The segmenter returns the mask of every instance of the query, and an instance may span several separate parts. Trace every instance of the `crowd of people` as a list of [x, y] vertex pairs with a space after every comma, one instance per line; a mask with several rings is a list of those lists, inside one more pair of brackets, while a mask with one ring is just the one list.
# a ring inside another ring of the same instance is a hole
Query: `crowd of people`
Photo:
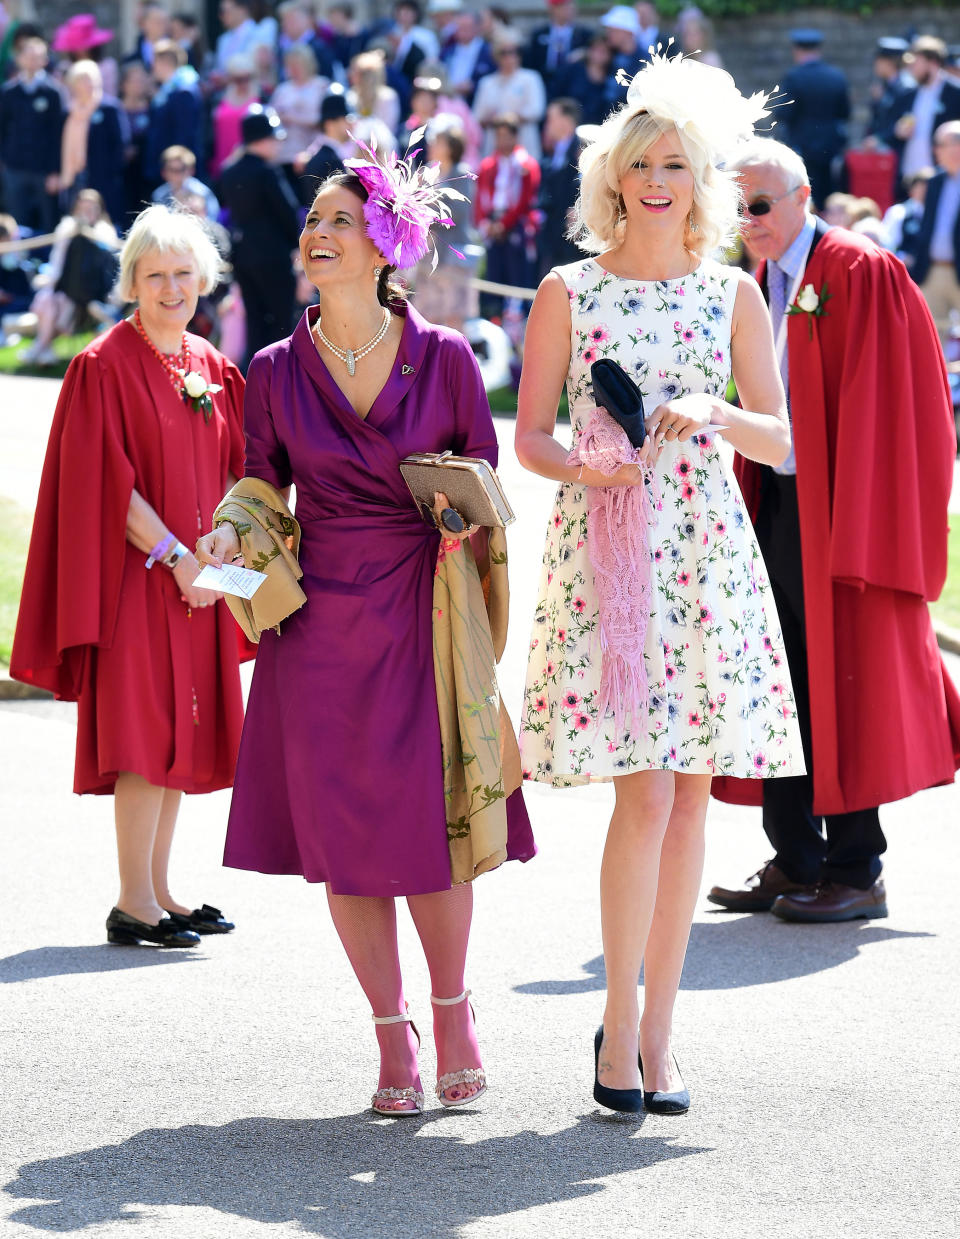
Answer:
[[[234, 269], [233, 287], [206, 301], [202, 323], [244, 368], [256, 349], [288, 332], [296, 313], [316, 295], [299, 271], [294, 249], [299, 220], [317, 183], [370, 142], [380, 151], [406, 150], [411, 135], [425, 125], [421, 159], [439, 160], [471, 200], [436, 279], [409, 272], [427, 317], [459, 327], [478, 313], [506, 322], [518, 344], [531, 295], [509, 290], [531, 290], [550, 269], [577, 256], [566, 234], [578, 186], [577, 162], [585, 126], [597, 125], [626, 97], [620, 71], [633, 73], [657, 45], [720, 66], [710, 22], [696, 7], [684, 8], [668, 29], [651, 0], [614, 5], [593, 25], [581, 20], [575, 0], [548, 0], [546, 21], [521, 30], [502, 9], [469, 7], [460, 0], [396, 0], [391, 15], [362, 25], [348, 0], [314, 6], [313, 0], [223, 0], [219, 8], [220, 33], [209, 48], [195, 17], [168, 9], [164, 0], [142, 0], [136, 44], [115, 56], [117, 37], [88, 14], [76, 14], [50, 34], [32, 22], [10, 23], [0, 48], [0, 182], [7, 239], [49, 235], [74, 213], [79, 194], [99, 193], [101, 217], [120, 237], [146, 202], [177, 203], [215, 225], [213, 239]], [[946, 341], [960, 319], [960, 286], [946, 213], [956, 214], [955, 193], [948, 191], [935, 221], [923, 223], [923, 195], [948, 173], [932, 134], [941, 124], [960, 119], [957, 56], [934, 36], [881, 39], [876, 51], [869, 120], [859, 154], [885, 157], [879, 190], [876, 174], [864, 190], [862, 167], [849, 161], [851, 96], [844, 74], [824, 60], [818, 30], [792, 31], [794, 66], [783, 80], [777, 133], [802, 156], [810, 172], [814, 206], [898, 253], [921, 277]], [[23, 252], [4, 276], [4, 310], [40, 319], [48, 293], [34, 306], [22, 291], [43, 259], [38, 291], [61, 278], [43, 249]], [[59, 314], [60, 330], [87, 324], [104, 298], [75, 289], [82, 301]], [[48, 318], [31, 326], [36, 336], [24, 360], [53, 362]], [[499, 288], [478, 298], [470, 282], [481, 272]], [[105, 237], [82, 230], [86, 241], [103, 246]], [[835, 195], [849, 190], [856, 203], [843, 206]]]

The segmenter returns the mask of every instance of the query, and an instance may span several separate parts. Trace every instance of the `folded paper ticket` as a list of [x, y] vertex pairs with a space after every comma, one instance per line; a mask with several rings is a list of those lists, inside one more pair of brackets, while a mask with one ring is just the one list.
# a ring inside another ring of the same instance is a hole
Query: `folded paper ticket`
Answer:
[[266, 573], [226, 564], [221, 568], [207, 564], [192, 583], [194, 587], [214, 590], [244, 598], [249, 600], [267, 578]]

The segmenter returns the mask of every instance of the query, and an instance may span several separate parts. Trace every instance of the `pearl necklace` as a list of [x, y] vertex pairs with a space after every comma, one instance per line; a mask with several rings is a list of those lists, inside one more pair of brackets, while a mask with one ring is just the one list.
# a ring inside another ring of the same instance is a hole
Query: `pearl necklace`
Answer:
[[384, 338], [390, 326], [391, 316], [389, 309], [384, 306], [383, 313], [383, 322], [374, 337], [364, 345], [355, 350], [349, 349], [342, 349], [332, 343], [325, 335], [322, 330], [319, 317], [314, 328], [319, 339], [334, 355], [346, 364], [348, 373], [351, 377], [355, 375], [356, 363], [375, 348]]

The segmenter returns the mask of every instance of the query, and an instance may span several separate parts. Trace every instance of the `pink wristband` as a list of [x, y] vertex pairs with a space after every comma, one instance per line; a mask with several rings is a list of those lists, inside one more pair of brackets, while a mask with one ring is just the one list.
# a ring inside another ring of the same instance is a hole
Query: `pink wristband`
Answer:
[[150, 569], [156, 561], [163, 558], [177, 541], [174, 534], [168, 533], [160, 542], [156, 544], [150, 552], [145, 564], [146, 568]]

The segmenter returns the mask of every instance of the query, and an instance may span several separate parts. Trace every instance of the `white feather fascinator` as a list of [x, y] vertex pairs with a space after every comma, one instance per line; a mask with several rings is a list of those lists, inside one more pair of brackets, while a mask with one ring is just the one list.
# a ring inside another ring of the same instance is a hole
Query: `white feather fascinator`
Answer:
[[[616, 81], [628, 85], [626, 104], [614, 118], [624, 123], [642, 110], [668, 127], [674, 127], [701, 150], [711, 164], [721, 164], [738, 143], [752, 136], [757, 122], [769, 116], [774, 92], [757, 92], [748, 97], [742, 94], [731, 75], [723, 70], [680, 55], [672, 58], [656, 51], [642, 69], [632, 77], [621, 69]], [[599, 130], [581, 134], [586, 141], [595, 140]]]
[[581, 126], [576, 130], [584, 145], [579, 160], [581, 186], [575, 222], [570, 234], [586, 252], [601, 252], [623, 239], [624, 218], [619, 191], [619, 178], [651, 139], [648, 127], [634, 124], [640, 119], [649, 119], [660, 132], [677, 129], [695, 176], [694, 213], [686, 246], [703, 254], [729, 245], [739, 229], [740, 189], [729, 165], [738, 145], [753, 136], [756, 124], [769, 116], [774, 93], [758, 92], [746, 98], [727, 72], [683, 56], [669, 57], [657, 50], [634, 77], [620, 72], [617, 80], [628, 87], [626, 101], [599, 126]]

